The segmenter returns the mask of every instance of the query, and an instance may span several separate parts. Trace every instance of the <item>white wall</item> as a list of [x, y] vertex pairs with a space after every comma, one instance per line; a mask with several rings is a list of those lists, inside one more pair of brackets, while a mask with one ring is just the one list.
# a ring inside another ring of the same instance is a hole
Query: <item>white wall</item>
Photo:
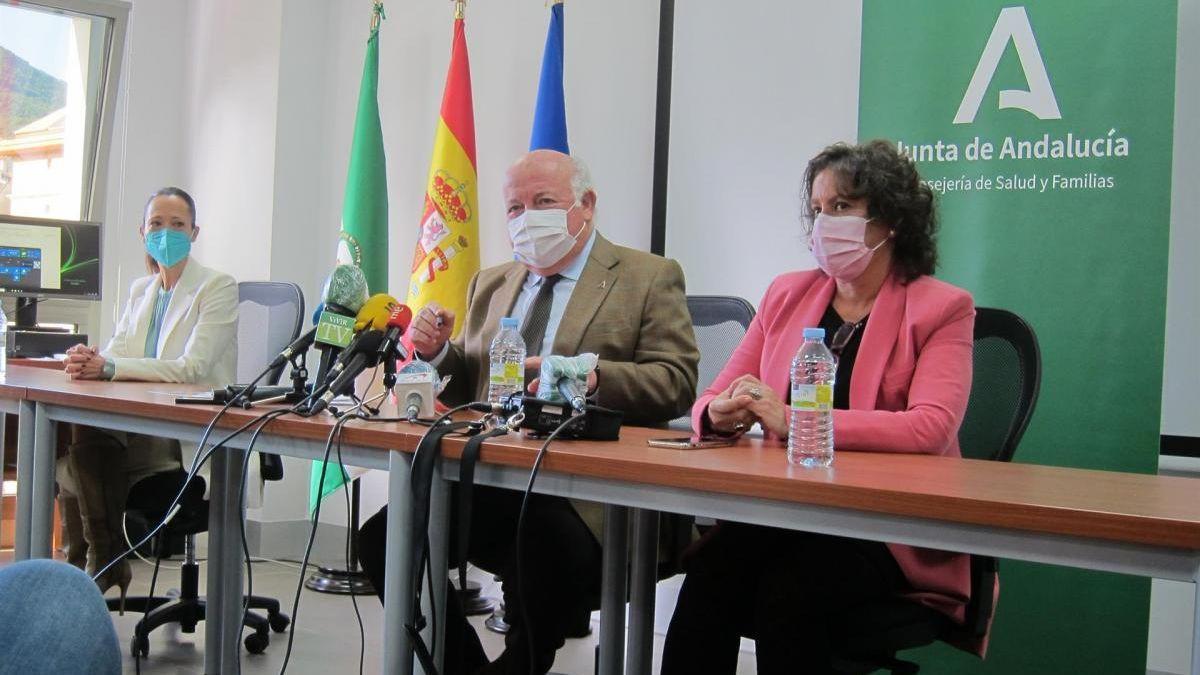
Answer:
[[679, 260], [686, 272], [689, 292], [742, 296], [757, 305], [771, 278], [782, 272], [815, 266], [804, 240], [800, 220], [799, 182], [808, 159], [833, 141], [855, 139], [857, 128], [861, 4], [806, 1], [785, 3], [705, 4], [679, 2], [676, 6], [666, 240], [666, 254]]

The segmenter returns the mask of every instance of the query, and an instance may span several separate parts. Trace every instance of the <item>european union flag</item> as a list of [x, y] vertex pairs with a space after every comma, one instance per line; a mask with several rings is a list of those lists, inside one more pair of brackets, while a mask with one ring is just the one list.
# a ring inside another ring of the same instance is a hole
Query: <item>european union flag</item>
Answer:
[[550, 149], [569, 154], [563, 82], [563, 3], [559, 0], [551, 6], [551, 16], [544, 51], [529, 150]]

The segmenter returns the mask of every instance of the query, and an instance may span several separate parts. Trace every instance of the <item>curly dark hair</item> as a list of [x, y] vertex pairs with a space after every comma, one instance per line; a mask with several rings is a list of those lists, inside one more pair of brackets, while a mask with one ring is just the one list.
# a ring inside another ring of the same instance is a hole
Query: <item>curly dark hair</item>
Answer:
[[870, 216], [894, 230], [893, 263], [898, 275], [907, 282], [934, 272], [937, 264], [936, 238], [938, 223], [933, 191], [921, 179], [914, 162], [908, 157], [899, 153], [892, 142], [877, 139], [858, 145], [839, 143], [826, 147], [808, 163], [803, 179], [802, 204], [804, 219], [810, 233], [814, 216], [811, 204], [812, 187], [816, 176], [826, 170], [833, 170], [839, 179], [839, 189], [845, 197], [866, 199]]

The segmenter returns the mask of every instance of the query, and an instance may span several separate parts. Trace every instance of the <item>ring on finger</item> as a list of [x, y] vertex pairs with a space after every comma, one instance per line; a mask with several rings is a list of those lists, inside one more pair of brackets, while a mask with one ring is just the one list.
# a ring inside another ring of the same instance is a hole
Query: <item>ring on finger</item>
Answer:
[[748, 393], [751, 398], [755, 400], [762, 400], [762, 392], [761, 388], [756, 386], [751, 388]]

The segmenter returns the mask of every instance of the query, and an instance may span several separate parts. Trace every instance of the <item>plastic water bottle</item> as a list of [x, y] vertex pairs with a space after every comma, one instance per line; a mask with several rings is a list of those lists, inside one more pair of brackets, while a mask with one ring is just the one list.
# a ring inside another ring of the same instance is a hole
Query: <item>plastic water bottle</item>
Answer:
[[2, 307], [0, 307], [0, 378], [6, 374], [7, 354], [8, 327], [7, 316]]
[[524, 363], [526, 355], [525, 343], [518, 331], [517, 318], [504, 316], [501, 320], [501, 329], [492, 341], [489, 352], [490, 360], [490, 373], [488, 393], [488, 403], [499, 403], [506, 400], [513, 394], [520, 394], [523, 388], [524, 374]]
[[833, 408], [833, 393], [836, 371], [836, 359], [823, 342], [825, 331], [821, 328], [805, 328], [803, 334], [804, 342], [791, 363], [791, 414], [788, 444], [788, 458], [791, 463], [809, 467], [827, 467], [832, 464], [834, 451]]

